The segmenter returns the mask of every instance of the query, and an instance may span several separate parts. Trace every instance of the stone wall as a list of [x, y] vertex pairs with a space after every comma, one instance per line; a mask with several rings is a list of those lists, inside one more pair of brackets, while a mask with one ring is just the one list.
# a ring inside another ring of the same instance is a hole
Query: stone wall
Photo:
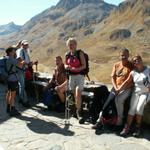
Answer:
[[144, 111], [143, 122], [149, 125], [150, 125], [150, 100], [147, 105], [146, 103], [145, 110]]

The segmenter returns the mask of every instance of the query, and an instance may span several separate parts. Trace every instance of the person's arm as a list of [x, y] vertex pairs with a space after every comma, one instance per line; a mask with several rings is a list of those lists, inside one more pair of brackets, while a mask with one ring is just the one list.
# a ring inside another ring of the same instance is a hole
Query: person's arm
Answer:
[[117, 91], [116, 78], [116, 72], [115, 74], [116, 70], [116, 65], [114, 65], [112, 70], [111, 77], [111, 81], [113, 86], [116, 91]]
[[18, 59], [17, 57], [17, 62], [16, 66], [20, 68], [22, 68], [25, 63], [25, 61], [24, 61], [19, 57]]
[[65, 88], [67, 84], [68, 80], [64, 81], [61, 85], [56, 86], [55, 89], [56, 91], [60, 91], [60, 90]]
[[131, 72], [130, 73], [128, 77], [118, 89], [118, 91], [120, 91], [124, 90], [125, 87], [132, 82], [133, 82], [133, 78]]
[[48, 86], [51, 87], [54, 83], [55, 85], [55, 76], [56, 70], [54, 69], [52, 78], [49, 80]]

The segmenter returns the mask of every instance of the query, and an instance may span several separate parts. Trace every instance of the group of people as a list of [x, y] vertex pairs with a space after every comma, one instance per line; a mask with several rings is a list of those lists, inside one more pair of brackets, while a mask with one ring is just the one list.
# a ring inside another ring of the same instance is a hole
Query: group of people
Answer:
[[[29, 53], [29, 45], [27, 40], [22, 40], [24, 41], [18, 41], [20, 42], [16, 45], [11, 46], [6, 49], [7, 60], [6, 61], [6, 67], [8, 72], [8, 76], [7, 80], [8, 90], [6, 94], [6, 100], [7, 106], [6, 110], [10, 115], [11, 116], [19, 115], [20, 114], [18, 110], [16, 109], [15, 104], [15, 99], [17, 91], [19, 91], [19, 103], [20, 103], [25, 107], [30, 107], [29, 98], [28, 100], [25, 88], [25, 82], [26, 74], [32, 63], [30, 60]], [[36, 62], [33, 64], [37, 64], [37, 60]]]
[[[129, 61], [129, 50], [125, 49], [122, 49], [120, 53], [120, 61], [116, 63], [113, 67], [111, 76], [112, 80], [112, 83], [113, 87], [106, 101], [110, 101], [114, 99], [116, 108], [117, 110], [117, 121], [116, 125], [120, 125], [119, 126], [123, 124], [123, 118], [124, 106], [125, 100], [130, 97], [131, 94], [130, 107], [128, 113], [127, 120], [123, 129], [120, 134], [122, 136], [126, 136], [130, 133], [131, 125], [133, 121], [134, 117], [136, 120], [136, 125], [133, 132], [133, 136], [139, 136], [141, 132], [141, 128], [142, 118], [145, 106], [150, 99], [150, 69], [149, 67], [144, 65], [142, 59], [141, 55], [136, 55], [132, 57], [131, 61]], [[95, 129], [100, 128], [103, 121], [99, 119], [97, 123], [91, 128]]]
[[[86, 64], [84, 56], [85, 55], [81, 52], [80, 51], [78, 55], [77, 45], [77, 41], [73, 38], [69, 38], [66, 43], [67, 47], [69, 48], [69, 52], [66, 53], [65, 62], [65, 64], [64, 64], [61, 56], [57, 56], [55, 59], [56, 66], [54, 70], [54, 72], [52, 78], [49, 82], [48, 87], [56, 88], [55, 89], [56, 93], [57, 92], [60, 99], [62, 103], [65, 103], [65, 92], [67, 89], [71, 91], [73, 91], [72, 92], [74, 96], [76, 108], [76, 115], [78, 119], [81, 118], [82, 111], [81, 106], [82, 103], [81, 96], [84, 85], [84, 75], [80, 72], [82, 72], [82, 70], [86, 68]], [[68, 77], [69, 75], [69, 79]]]
[[[124, 104], [127, 98], [131, 96], [130, 108], [128, 113], [127, 120], [125, 126], [120, 134], [123, 136], [128, 135], [134, 118], [136, 119], [136, 126], [135, 131], [132, 135], [136, 136], [140, 135], [140, 130], [141, 126], [144, 107], [150, 99], [150, 68], [149, 68], [143, 64], [142, 57], [139, 55], [135, 55], [129, 62], [129, 50], [125, 48], [121, 49], [119, 56], [120, 61], [116, 63], [113, 67], [111, 76], [113, 88], [111, 90], [107, 100], [109, 101], [114, 100], [117, 111], [117, 121], [116, 125], [123, 125], [123, 118]], [[69, 38], [66, 43], [69, 50], [66, 55], [64, 63], [61, 56], [57, 56], [55, 59], [56, 65], [53, 75], [52, 79], [49, 81], [48, 88], [54, 88], [58, 95], [62, 103], [65, 103], [65, 92], [67, 89], [71, 90], [74, 96], [76, 109], [76, 115], [79, 120], [82, 114], [82, 107], [81, 109], [82, 100], [81, 96], [84, 86], [84, 76], [82, 72], [86, 67], [86, 61], [83, 52], [77, 49], [77, 41], [73, 38]], [[8, 79], [8, 90], [6, 98], [7, 104], [7, 112], [17, 112], [14, 106], [14, 99], [16, 94], [17, 84], [18, 79], [20, 84], [21, 89], [20, 94], [20, 101], [24, 104], [28, 105], [24, 88], [25, 88], [25, 71], [30, 62], [30, 59], [28, 53], [28, 45], [27, 41], [22, 41], [20, 44], [19, 49], [14, 49], [14, 48], [10, 47], [5, 51], [9, 57], [8, 65], [10, 69], [12, 64], [11, 73]], [[95, 129], [99, 128], [101, 123], [101, 119], [97, 120], [99, 121], [91, 128]], [[15, 50], [16, 50], [16, 58], [15, 55]], [[16, 70], [18, 71], [16, 76]]]

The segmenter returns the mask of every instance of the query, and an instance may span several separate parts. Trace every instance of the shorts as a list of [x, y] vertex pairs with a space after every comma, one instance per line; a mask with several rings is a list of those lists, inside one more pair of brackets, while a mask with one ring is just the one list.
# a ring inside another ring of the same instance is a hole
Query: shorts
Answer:
[[71, 90], [75, 90], [77, 87], [79, 90], [83, 90], [84, 86], [84, 75], [70, 75], [69, 78], [69, 89]]
[[8, 89], [10, 91], [17, 91], [18, 87], [18, 81], [7, 81]]

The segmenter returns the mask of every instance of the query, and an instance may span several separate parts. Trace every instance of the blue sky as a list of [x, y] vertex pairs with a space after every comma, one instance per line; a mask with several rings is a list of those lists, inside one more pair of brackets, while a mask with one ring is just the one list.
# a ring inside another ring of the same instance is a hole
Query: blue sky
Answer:
[[[22, 25], [26, 22], [31, 18], [36, 15], [48, 8], [52, 6], [52, 5], [56, 5], [56, 3], [60, 0], [1, 0], [0, 11], [0, 25], [6, 24], [12, 21], [17, 24]], [[104, 1], [109, 3], [118, 5], [119, 3], [123, 1], [124, 0], [104, 0]]]

